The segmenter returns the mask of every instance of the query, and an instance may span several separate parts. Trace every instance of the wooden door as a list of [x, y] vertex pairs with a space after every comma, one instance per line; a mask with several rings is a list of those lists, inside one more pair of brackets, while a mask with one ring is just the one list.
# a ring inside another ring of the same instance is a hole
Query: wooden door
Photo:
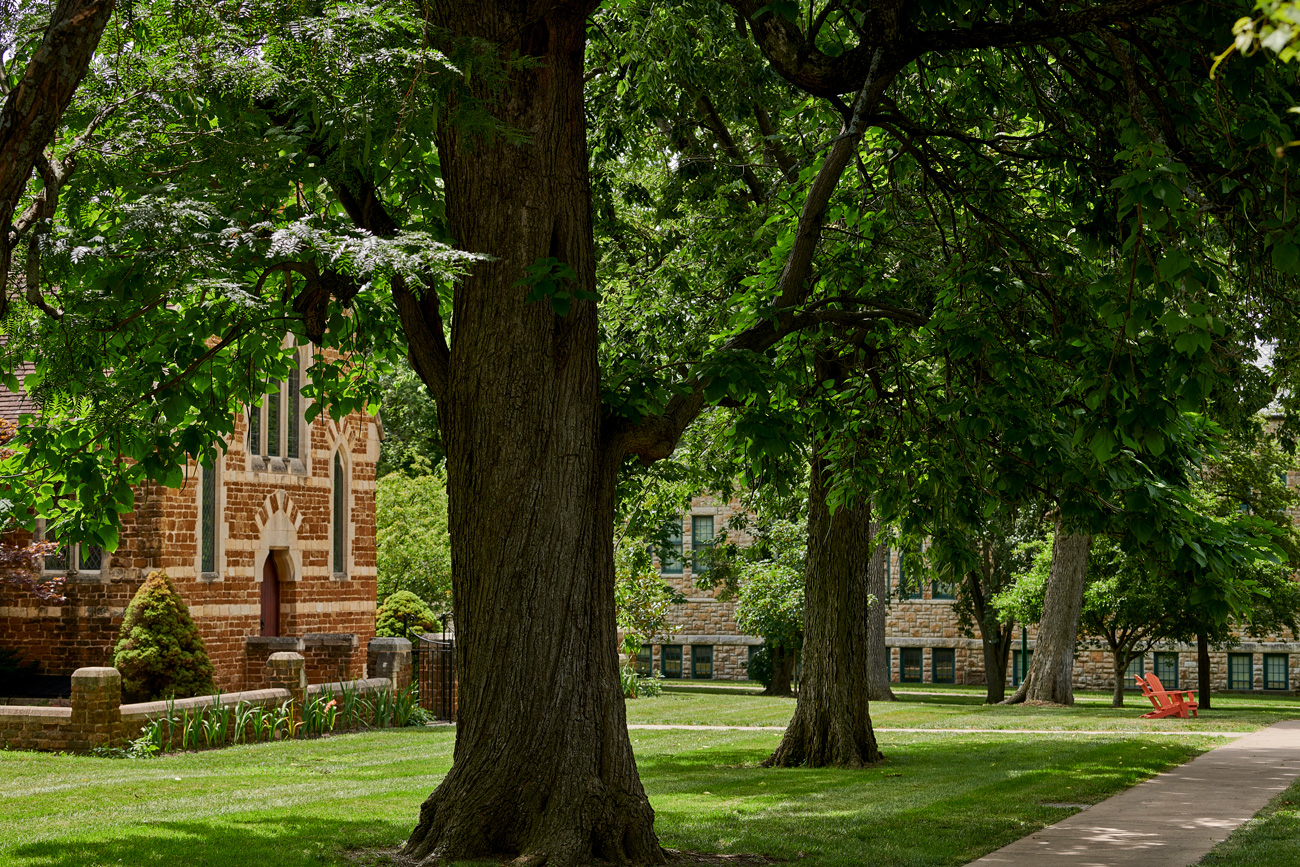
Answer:
[[280, 636], [280, 592], [278, 576], [273, 554], [268, 552], [264, 565], [261, 584], [261, 636], [266, 637]]

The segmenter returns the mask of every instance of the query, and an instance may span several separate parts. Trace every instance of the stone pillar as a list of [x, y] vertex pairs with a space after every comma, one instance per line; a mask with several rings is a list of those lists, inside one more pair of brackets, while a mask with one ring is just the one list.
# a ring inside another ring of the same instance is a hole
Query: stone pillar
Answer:
[[410, 687], [412, 678], [412, 645], [407, 639], [398, 637], [375, 637], [369, 641], [367, 659], [367, 676], [372, 677], [381, 677], [389, 679], [393, 683], [395, 691], [399, 692]]
[[301, 722], [303, 709], [305, 705], [307, 684], [304, 657], [298, 652], [277, 652], [270, 655], [266, 664], [266, 685], [271, 688], [289, 690], [293, 703], [293, 718], [295, 723]]
[[71, 677], [71, 721], [68, 746], [73, 752], [86, 752], [96, 747], [114, 745], [122, 740], [121, 703], [121, 676], [117, 669], [110, 667], [88, 667], [76, 670]]

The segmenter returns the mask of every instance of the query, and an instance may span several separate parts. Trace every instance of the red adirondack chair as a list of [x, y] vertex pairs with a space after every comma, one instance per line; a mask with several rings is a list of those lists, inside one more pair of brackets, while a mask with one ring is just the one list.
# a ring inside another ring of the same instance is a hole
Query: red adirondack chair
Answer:
[[1166, 690], [1157, 676], [1153, 673], [1144, 678], [1140, 675], [1134, 676], [1143, 693], [1151, 702], [1156, 710], [1142, 715], [1142, 718], [1153, 719], [1174, 716], [1181, 718], [1196, 717], [1198, 705], [1194, 691], [1186, 690]]

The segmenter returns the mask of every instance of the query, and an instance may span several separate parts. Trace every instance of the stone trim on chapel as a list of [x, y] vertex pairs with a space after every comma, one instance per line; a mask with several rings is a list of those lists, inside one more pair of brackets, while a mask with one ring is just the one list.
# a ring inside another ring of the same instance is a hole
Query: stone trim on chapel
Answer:
[[297, 650], [306, 656], [311, 683], [362, 675], [366, 643], [374, 636], [376, 580], [375, 475], [381, 432], [377, 418], [359, 411], [336, 422], [323, 414], [306, 422], [310, 402], [300, 388], [310, 378], [311, 347], [301, 347], [288, 378], [256, 408], [240, 412], [225, 449], [212, 466], [189, 465], [184, 486], [176, 490], [153, 485], [135, 490], [135, 511], [122, 516], [119, 548], [111, 553], [70, 545], [45, 560], [44, 569], [66, 574], [66, 603], [52, 606], [12, 588], [0, 587], [0, 645], [20, 651], [46, 675], [70, 675], [76, 668], [109, 665], [125, 607], [149, 571], [165, 569], [185, 599], [214, 665], [218, 688], [232, 690], [258, 686], [267, 655], [280, 650]]

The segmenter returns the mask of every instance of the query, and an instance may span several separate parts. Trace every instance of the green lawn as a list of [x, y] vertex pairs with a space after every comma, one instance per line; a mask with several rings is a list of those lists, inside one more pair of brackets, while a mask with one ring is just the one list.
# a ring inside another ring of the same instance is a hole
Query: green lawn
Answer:
[[1227, 840], [1210, 852], [1199, 864], [1208, 867], [1300, 867], [1300, 781], [1272, 800], [1269, 805], [1254, 818], [1234, 831]]
[[[884, 765], [864, 771], [762, 769], [757, 765], [776, 745], [780, 732], [672, 730], [632, 732], [643, 781], [656, 811], [658, 832], [664, 845], [687, 851], [764, 854], [812, 867], [839, 865], [959, 865], [1070, 814], [1071, 808], [1045, 804], [1091, 804], [1221, 742], [1183, 729], [1173, 736], [1002, 733], [979, 734], [883, 732]], [[356, 851], [394, 847], [409, 833], [421, 802], [449, 767], [454, 732], [433, 728], [388, 731], [133, 761], [0, 751], [0, 867], [85, 867], [182, 863], [218, 867], [271, 864], [283, 867], [384, 863], [380, 856]], [[1062, 711], [979, 708], [977, 698], [955, 692], [940, 696], [911, 695], [894, 705], [872, 705], [883, 728], [905, 718], [914, 727], [966, 726], [973, 718], [981, 727], [1088, 728], [1101, 721], [1114, 730], [1137, 712], [1090, 708]], [[749, 724], [779, 723], [790, 714], [792, 702], [747, 695], [744, 688], [692, 686], [628, 704], [633, 720]], [[1216, 710], [1203, 724], [1243, 730], [1262, 724], [1285, 708]], [[1295, 846], [1296, 813], [1281, 809], [1242, 832], [1278, 838], [1278, 847]], [[1293, 863], [1247, 859], [1213, 864]]]
[[[983, 692], [975, 687], [941, 689], [926, 683], [926, 690], [897, 690], [898, 702], [876, 702], [871, 705], [872, 722], [880, 728], [939, 728], [1081, 730], [1146, 732], [1252, 731], [1282, 719], [1300, 717], [1300, 702], [1293, 697], [1214, 696], [1214, 708], [1206, 711], [1197, 719], [1142, 720], [1139, 716], [1151, 708], [1136, 694], [1124, 708], [1110, 708], [1108, 693], [1103, 703], [1095, 694], [1083, 694], [1075, 707], [1061, 709], [1020, 706], [987, 706], [982, 703]], [[628, 701], [628, 722], [640, 724], [741, 725], [785, 726], [793, 713], [794, 698], [762, 697], [756, 684], [683, 683], [666, 686], [662, 697]]]

